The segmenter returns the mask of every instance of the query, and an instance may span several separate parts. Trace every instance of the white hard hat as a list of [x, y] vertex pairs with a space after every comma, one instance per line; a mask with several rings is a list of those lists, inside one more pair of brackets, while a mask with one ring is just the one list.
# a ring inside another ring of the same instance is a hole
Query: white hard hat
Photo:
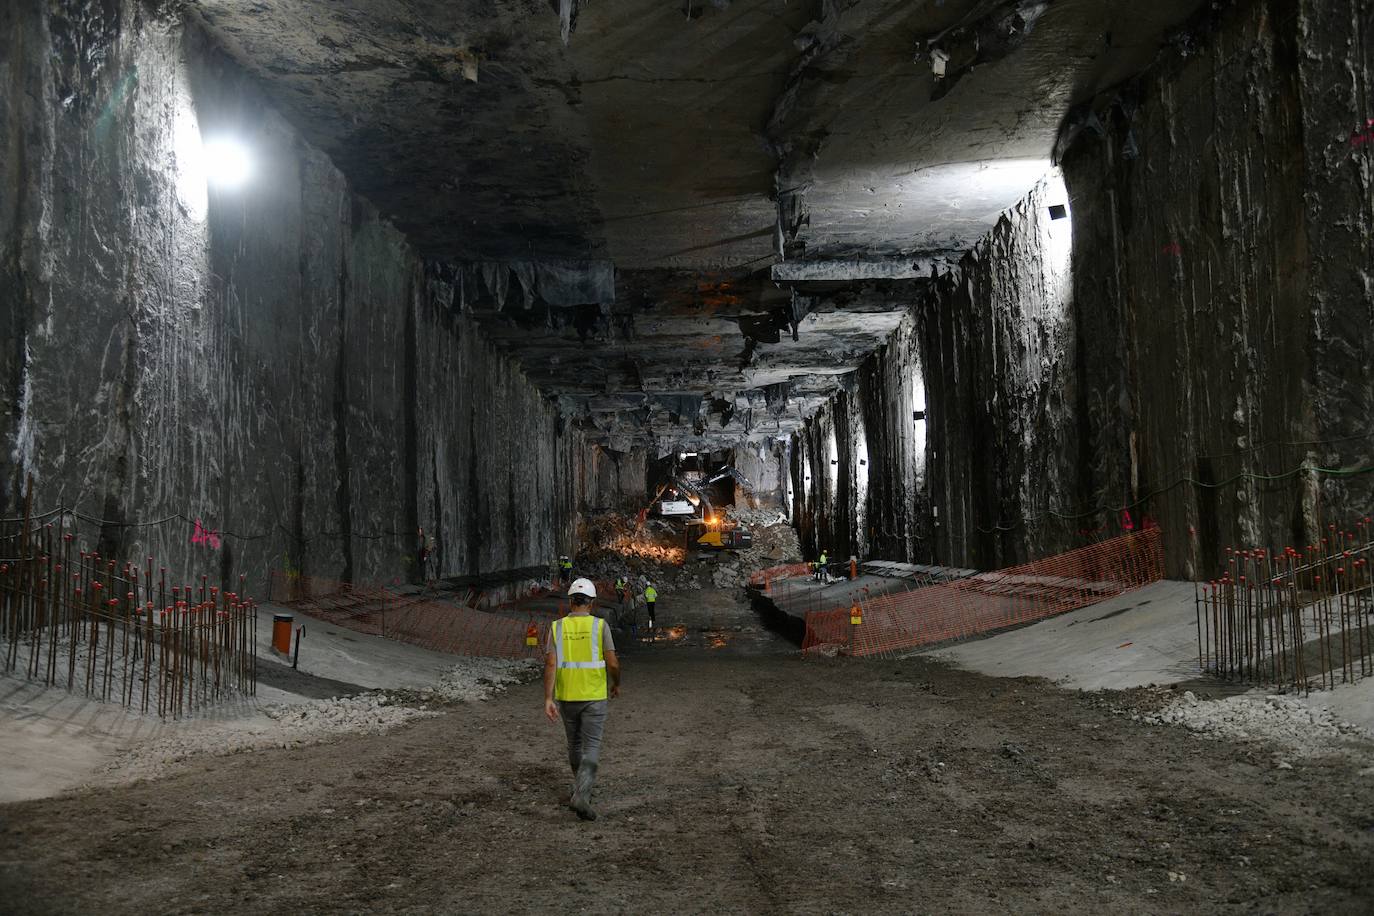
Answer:
[[583, 595], [593, 599], [597, 597], [594, 585], [592, 581], [586, 578], [579, 578], [572, 582], [568, 592], [568, 596], [579, 595]]

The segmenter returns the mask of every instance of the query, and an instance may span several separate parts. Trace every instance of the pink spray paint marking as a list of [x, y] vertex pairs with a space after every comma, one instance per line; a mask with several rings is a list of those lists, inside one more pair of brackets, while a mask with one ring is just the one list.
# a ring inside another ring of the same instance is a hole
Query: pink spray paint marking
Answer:
[[1176, 242], [1172, 242], [1162, 248], [1162, 253], [1171, 256], [1181, 256], [1183, 252], [1180, 243]]
[[217, 530], [209, 530], [204, 527], [200, 519], [198, 517], [195, 521], [195, 530], [191, 539], [191, 543], [196, 544], [204, 544], [214, 549], [219, 549], [221, 545], [221, 539]]

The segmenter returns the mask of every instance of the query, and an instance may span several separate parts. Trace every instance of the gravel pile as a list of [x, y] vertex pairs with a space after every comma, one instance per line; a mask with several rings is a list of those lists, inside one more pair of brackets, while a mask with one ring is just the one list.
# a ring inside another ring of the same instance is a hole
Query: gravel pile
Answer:
[[[485, 700], [511, 684], [523, 683], [537, 678], [542, 672], [542, 661], [535, 659], [525, 659], [467, 658], [462, 665], [455, 666], [443, 674], [432, 692], [447, 701], [476, 701]], [[430, 692], [426, 689], [419, 692], [424, 699]]]
[[518, 660], [465, 658], [442, 675], [436, 685], [418, 690], [377, 690], [354, 696], [266, 706], [251, 718], [225, 721], [190, 720], [174, 735], [126, 748], [104, 769], [104, 782], [115, 783], [158, 776], [180, 761], [199, 756], [221, 756], [317, 743], [344, 734], [379, 734], [417, 719], [440, 715], [449, 703], [484, 701], [508, 685], [533, 680], [541, 670], [538, 660]]
[[[304, 738], [313, 733], [324, 735], [343, 732], [380, 733], [415, 719], [439, 714], [423, 703], [416, 707], [404, 705], [404, 699], [395, 698], [383, 691], [355, 696], [311, 701], [306, 703], [265, 707], [263, 711], [267, 717], [298, 732], [297, 738]], [[399, 699], [400, 705], [394, 705]]]
[[1294, 696], [1276, 695], [1260, 696], [1248, 694], [1216, 700], [1203, 700], [1188, 691], [1156, 711], [1133, 714], [1130, 718], [1151, 725], [1178, 725], [1203, 737], [1243, 741], [1266, 740], [1281, 744], [1296, 752], [1316, 753], [1348, 739], [1369, 739], [1374, 737], [1358, 726], [1337, 720], [1326, 707], [1311, 705]]

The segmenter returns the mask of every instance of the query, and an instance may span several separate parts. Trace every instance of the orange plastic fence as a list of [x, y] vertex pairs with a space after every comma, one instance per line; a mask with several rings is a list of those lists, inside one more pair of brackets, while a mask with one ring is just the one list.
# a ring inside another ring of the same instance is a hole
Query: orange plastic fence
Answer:
[[1150, 528], [1036, 562], [858, 602], [859, 614], [851, 617], [851, 606], [807, 613], [804, 653], [836, 652], [853, 656], [880, 656], [902, 650], [985, 633], [1043, 619], [1110, 598], [1125, 591], [1143, 586], [1164, 577], [1160, 529]]
[[795, 563], [777, 566], [752, 573], [749, 579], [749, 587], [768, 590], [772, 582], [777, 579], [809, 574], [813, 571], [810, 563]]
[[547, 621], [525, 620], [416, 595], [399, 595], [383, 588], [275, 572], [271, 576], [269, 594], [272, 601], [359, 632], [387, 637], [450, 654], [511, 658], [540, 657], [540, 648], [526, 645], [526, 627], [532, 625], [538, 629], [540, 646], [548, 626]]

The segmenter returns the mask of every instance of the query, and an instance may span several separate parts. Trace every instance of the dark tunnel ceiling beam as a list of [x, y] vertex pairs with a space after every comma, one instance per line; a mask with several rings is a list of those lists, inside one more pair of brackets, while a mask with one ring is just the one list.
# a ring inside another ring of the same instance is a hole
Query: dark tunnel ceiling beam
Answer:
[[899, 280], [929, 278], [935, 269], [945, 267], [957, 261], [963, 252], [951, 252], [946, 254], [872, 259], [810, 260], [790, 260], [774, 264], [771, 269], [771, 280], [780, 283], [820, 281]]

